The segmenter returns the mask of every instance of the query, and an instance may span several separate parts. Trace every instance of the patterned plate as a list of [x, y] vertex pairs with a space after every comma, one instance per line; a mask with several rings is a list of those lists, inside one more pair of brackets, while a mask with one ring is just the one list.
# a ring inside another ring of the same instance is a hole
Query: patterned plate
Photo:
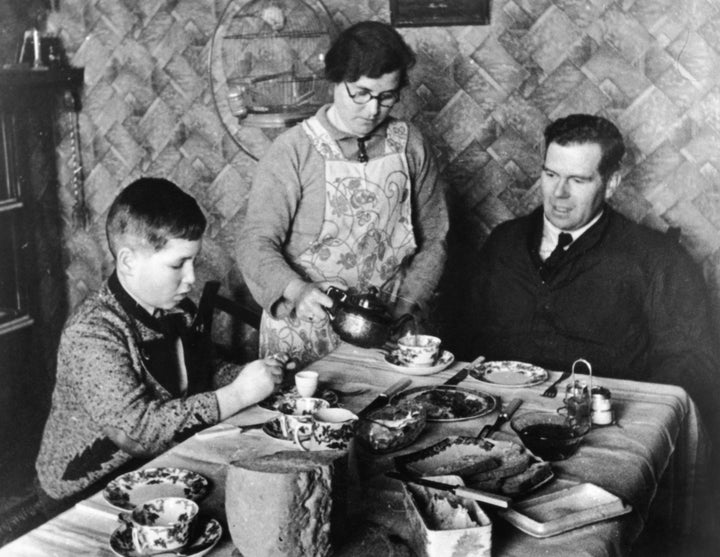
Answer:
[[[190, 545], [183, 548], [181, 553], [189, 557], [201, 557], [209, 552], [218, 542], [222, 534], [222, 528], [219, 522], [214, 519], [204, 519], [201, 517], [198, 525], [198, 529], [201, 533], [197, 537]], [[121, 557], [141, 557], [147, 553], [138, 553], [135, 549], [132, 539], [132, 528], [124, 523], [111, 534], [109, 542], [110, 547], [115, 554]], [[175, 551], [170, 551], [166, 554], [173, 554]]]
[[[270, 410], [279, 410], [283, 403], [289, 400], [300, 397], [296, 387], [294, 385], [291, 389], [285, 392], [276, 393], [258, 403], [260, 407]], [[318, 392], [313, 396], [325, 399], [331, 406], [336, 406], [339, 400], [338, 394], [333, 389], [318, 389]]]
[[420, 376], [433, 374], [443, 370], [450, 366], [454, 361], [454, 355], [445, 349], [435, 365], [429, 366], [409, 366], [400, 362], [397, 357], [397, 350], [385, 356], [385, 361], [393, 370], [409, 375], [415, 375]]
[[408, 389], [398, 394], [393, 400], [404, 400], [408, 399], [421, 402], [426, 409], [428, 422], [449, 422], [467, 420], [486, 415], [494, 410], [497, 404], [495, 397], [482, 392], [462, 387], [446, 385], [437, 385], [435, 386], [424, 386]]
[[487, 361], [480, 364], [469, 372], [471, 376], [483, 382], [494, 385], [512, 388], [516, 388], [534, 386], [542, 383], [548, 379], [549, 373], [544, 369], [527, 363], [514, 361]]
[[206, 478], [195, 472], [183, 469], [162, 467], [138, 470], [121, 475], [110, 482], [103, 491], [103, 495], [107, 502], [116, 507], [125, 510], [132, 510], [136, 505], [154, 498], [171, 496], [184, 497], [196, 501], [205, 496], [209, 488], [209, 483]]

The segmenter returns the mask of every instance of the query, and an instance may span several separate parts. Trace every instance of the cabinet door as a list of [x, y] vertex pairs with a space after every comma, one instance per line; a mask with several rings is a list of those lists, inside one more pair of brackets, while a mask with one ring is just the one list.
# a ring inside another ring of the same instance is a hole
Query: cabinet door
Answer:
[[0, 116], [0, 333], [11, 323], [19, 324], [17, 320], [22, 319], [27, 307], [27, 291], [22, 270], [21, 250], [25, 244], [24, 231], [24, 224], [22, 220], [23, 206], [16, 173], [15, 131], [14, 122], [15, 114], [11, 112], [3, 112]]

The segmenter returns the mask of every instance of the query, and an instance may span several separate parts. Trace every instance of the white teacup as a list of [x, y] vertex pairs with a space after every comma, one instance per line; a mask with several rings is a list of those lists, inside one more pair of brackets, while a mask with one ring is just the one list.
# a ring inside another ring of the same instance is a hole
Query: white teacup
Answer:
[[437, 362], [441, 346], [441, 339], [437, 337], [429, 335], [423, 335], [407, 334], [398, 340], [398, 345], [397, 358], [401, 364], [414, 367], [431, 366]]
[[[347, 450], [350, 442], [355, 434], [355, 426], [359, 416], [348, 410], [343, 408], [323, 408], [313, 414], [312, 437], [321, 449]], [[306, 451], [310, 449], [300, 440], [299, 444]]]
[[198, 504], [189, 499], [178, 497], [162, 497], [147, 501], [139, 505], [130, 513], [120, 513], [119, 518], [131, 529], [134, 548], [140, 555], [149, 555], [174, 551], [185, 547], [191, 540], [194, 522], [199, 510]]
[[313, 414], [321, 409], [330, 407], [328, 401], [320, 398], [304, 397], [300, 397], [289, 401], [282, 404], [279, 409], [281, 413], [280, 418], [280, 424], [283, 437], [289, 440], [294, 440], [296, 444], [300, 444], [300, 440], [309, 438], [312, 434], [313, 426]]
[[318, 372], [309, 370], [304, 370], [295, 374], [295, 384], [298, 392], [301, 397], [312, 397], [316, 392], [318, 385]]

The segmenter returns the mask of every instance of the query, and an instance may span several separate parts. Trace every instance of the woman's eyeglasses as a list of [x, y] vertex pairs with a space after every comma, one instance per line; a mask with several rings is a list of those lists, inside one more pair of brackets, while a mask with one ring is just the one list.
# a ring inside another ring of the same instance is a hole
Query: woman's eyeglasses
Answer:
[[349, 97], [352, 99], [355, 104], [362, 105], [367, 104], [372, 99], [376, 99], [380, 106], [388, 108], [393, 106], [398, 102], [400, 94], [398, 90], [385, 91], [375, 95], [366, 90], [362, 90], [352, 93], [349, 88], [347, 82], [344, 82], [345, 87]]

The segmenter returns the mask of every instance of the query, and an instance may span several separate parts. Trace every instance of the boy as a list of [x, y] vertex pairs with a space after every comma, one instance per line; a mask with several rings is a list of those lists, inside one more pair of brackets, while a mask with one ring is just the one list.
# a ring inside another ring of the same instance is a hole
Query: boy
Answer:
[[197, 333], [193, 333], [194, 305], [185, 297], [195, 281], [194, 262], [200, 248], [206, 220], [194, 199], [168, 180], [142, 177], [125, 188], [114, 201], [108, 214], [106, 232], [116, 268], [104, 287], [79, 306], [64, 327], [58, 352], [56, 384], [36, 466], [41, 490], [40, 497], [51, 515], [54, 503], [67, 503], [101, 487], [107, 477], [137, 466], [131, 459], [156, 456], [194, 432], [218, 422], [270, 395], [282, 379], [282, 361], [271, 359], [254, 361], [243, 368], [225, 363], [205, 361], [197, 357]]

